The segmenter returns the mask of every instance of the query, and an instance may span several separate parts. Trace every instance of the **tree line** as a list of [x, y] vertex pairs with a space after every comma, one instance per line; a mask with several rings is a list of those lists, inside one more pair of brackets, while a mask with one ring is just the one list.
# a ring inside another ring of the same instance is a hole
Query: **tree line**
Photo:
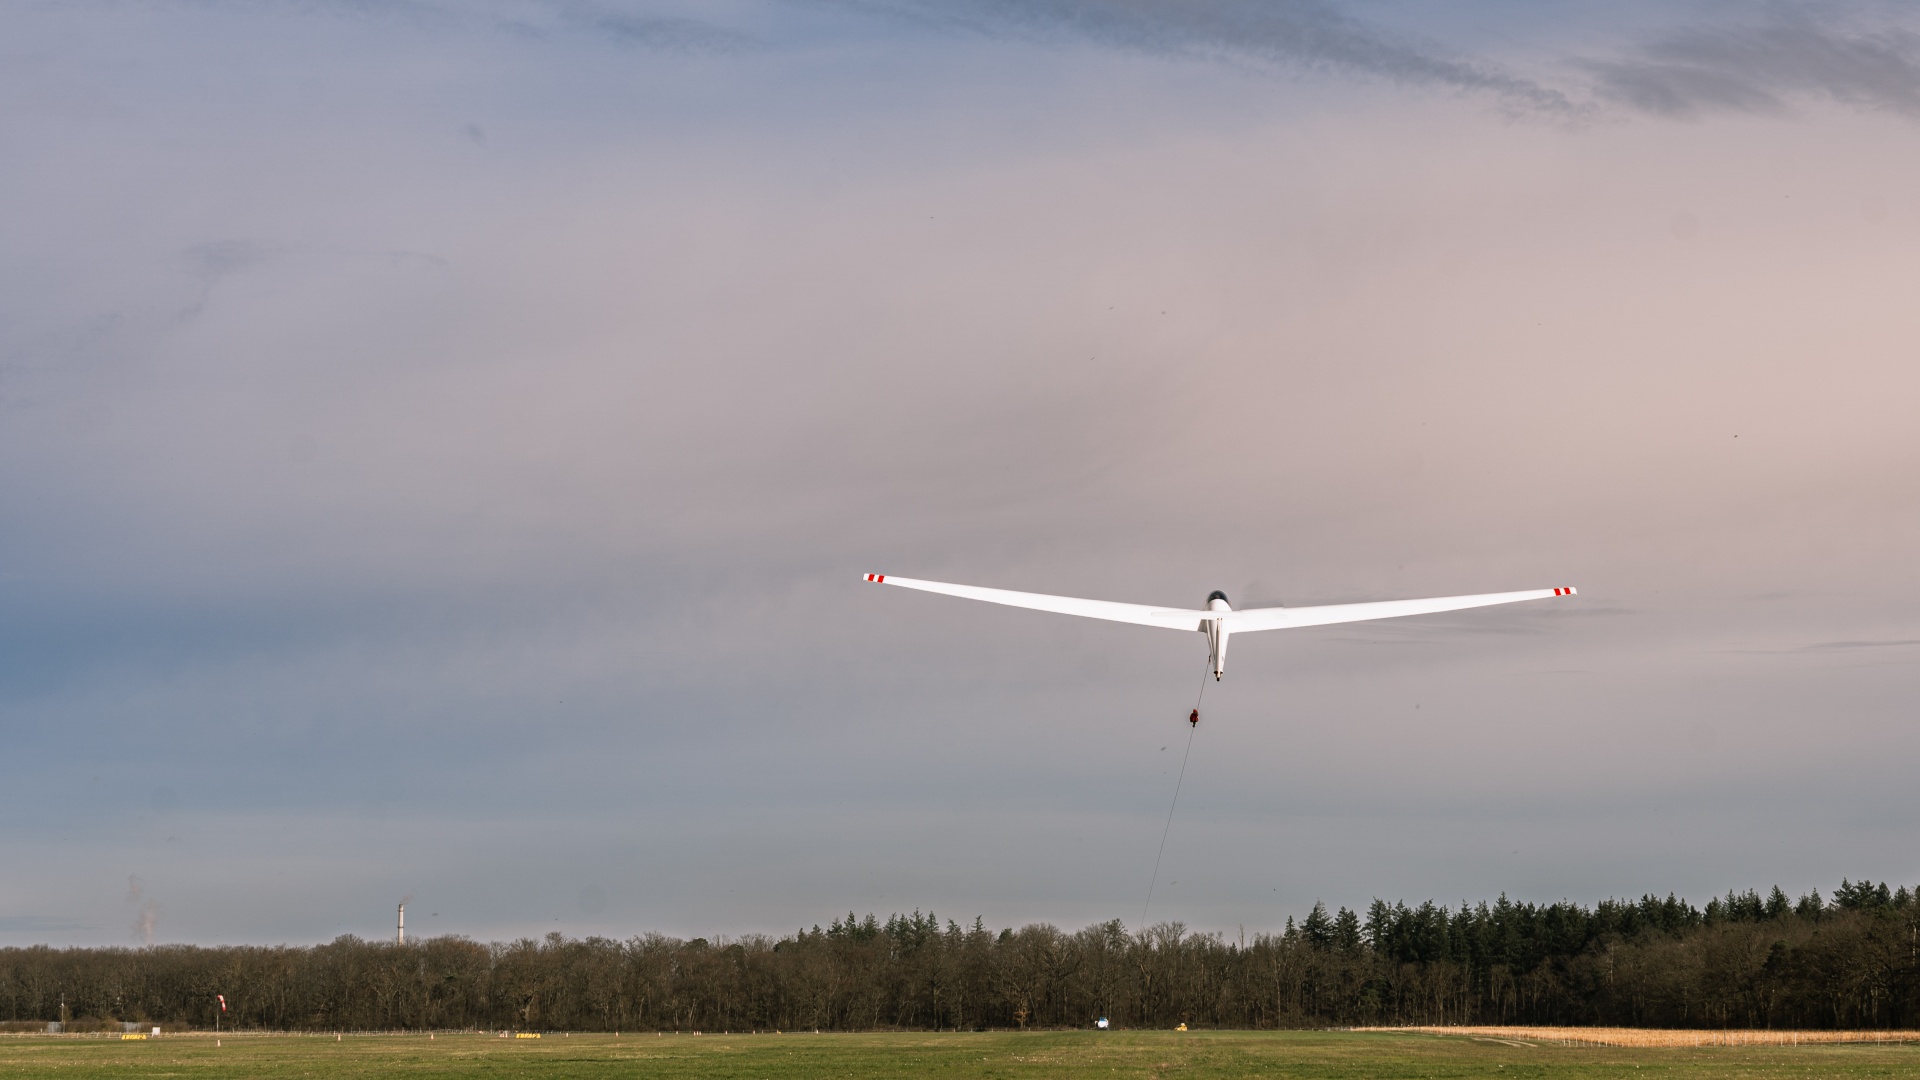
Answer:
[[345, 936], [318, 946], [0, 948], [0, 1018], [13, 1021], [69, 1020], [73, 1030], [114, 1020], [210, 1027], [219, 993], [229, 1004], [222, 1026], [276, 1030], [523, 1029], [600, 1031], [950, 1029], [1084, 1026], [1103, 1016], [1119, 1027], [1205, 1026], [1251, 1028], [1480, 1023], [1733, 1028], [1920, 1028], [1920, 893], [1847, 880], [1831, 897], [1733, 892], [1697, 908], [1672, 896], [1598, 903], [1438, 905], [1375, 902], [1365, 911], [1315, 909], [1280, 932], [1233, 938], [1165, 922], [1135, 933], [1116, 920], [1068, 933], [1046, 924], [997, 931], [920, 914], [840, 919], [783, 937], [681, 940], [652, 933], [623, 940], [561, 936], [486, 944], [451, 936], [398, 944]]

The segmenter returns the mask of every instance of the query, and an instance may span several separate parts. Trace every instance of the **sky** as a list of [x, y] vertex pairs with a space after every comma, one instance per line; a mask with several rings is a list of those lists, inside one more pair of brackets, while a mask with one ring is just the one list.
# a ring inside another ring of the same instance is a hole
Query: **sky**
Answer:
[[[1274, 931], [1319, 901], [1579, 900], [1920, 879], [1919, 565], [1920, 18], [1899, 4], [1418, 4], [1393, 0], [742, 0], [728, 3], [87, 1], [9, 4], [0, 15], [0, 871], [0, 944], [295, 943], [387, 935], [404, 896], [411, 934], [742, 936], [912, 909], [997, 926], [1177, 920], [1199, 931]], [[1206, 653], [1204, 638], [865, 586], [866, 572], [1164, 605], [1340, 602], [1577, 585], [1578, 600], [1236, 638], [1224, 682], [1208, 686], [1171, 829], [1167, 817]]]

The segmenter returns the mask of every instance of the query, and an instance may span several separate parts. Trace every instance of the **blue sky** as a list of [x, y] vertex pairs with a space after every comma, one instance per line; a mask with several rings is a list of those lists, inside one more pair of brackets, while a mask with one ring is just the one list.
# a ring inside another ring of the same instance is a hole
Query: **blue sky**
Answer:
[[1138, 916], [1204, 642], [860, 586], [867, 571], [1156, 603], [1348, 600], [1579, 584], [1579, 603], [1245, 639], [1207, 704], [1153, 912], [1203, 929], [1274, 928], [1318, 899], [1564, 897], [1830, 888], [1844, 875], [1913, 881], [1916, 619], [1913, 253], [1920, 223], [1920, 37], [1899, 5], [1470, 5], [1133, 3], [23, 5], [0, 24], [0, 647], [0, 942], [304, 941], [383, 932], [402, 895], [420, 932], [738, 934], [913, 907], [1004, 925]]

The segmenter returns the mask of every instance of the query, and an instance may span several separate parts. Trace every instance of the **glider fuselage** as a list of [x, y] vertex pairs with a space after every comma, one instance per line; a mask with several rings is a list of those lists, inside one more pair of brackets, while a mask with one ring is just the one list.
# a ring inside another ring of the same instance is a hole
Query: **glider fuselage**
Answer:
[[1222, 614], [1204, 620], [1202, 628], [1208, 639], [1210, 651], [1209, 666], [1218, 682], [1222, 676], [1229, 635], [1229, 629], [1223, 615], [1233, 610], [1224, 592], [1216, 590], [1208, 597], [1208, 611]]

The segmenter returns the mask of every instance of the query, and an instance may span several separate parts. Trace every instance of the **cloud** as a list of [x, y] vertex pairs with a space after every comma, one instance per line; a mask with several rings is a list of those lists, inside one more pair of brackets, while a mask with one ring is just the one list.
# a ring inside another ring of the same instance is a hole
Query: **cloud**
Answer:
[[251, 240], [236, 239], [213, 241], [193, 245], [184, 250], [181, 257], [196, 274], [211, 282], [232, 273], [261, 264], [278, 252], [275, 247]]
[[1631, 44], [1611, 58], [1534, 59], [1567, 73], [1569, 86], [1583, 75], [1592, 80], [1592, 97], [1512, 72], [1489, 60], [1450, 53], [1446, 48], [1350, 14], [1325, 0], [1198, 0], [1189, 4], [1165, 0], [976, 0], [940, 6], [920, 0], [878, 0], [865, 8], [912, 15], [931, 24], [993, 35], [1068, 36], [1137, 51], [1348, 72], [1414, 87], [1435, 88], [1486, 96], [1512, 112], [1579, 120], [1608, 104], [1644, 114], [1681, 118], [1716, 112], [1781, 113], [1795, 97], [1825, 98], [1861, 108], [1920, 117], [1920, 35], [1897, 26], [1839, 25], [1834, 15], [1816, 19], [1803, 8], [1776, 6], [1760, 19], [1712, 19], [1679, 29], [1627, 32]]
[[[1574, 56], [1642, 57], [1659, 30], [1581, 38], [1518, 58], [1468, 39], [1407, 47], [1324, 4], [1071, 7], [960, 6], [1000, 36], [959, 49], [954, 27], [723, 11], [766, 46], [683, 65], [651, 23], [593, 32], [538, 4], [538, 37], [185, 7], [107, 39], [44, 7], [46, 67], [18, 94], [22, 196], [4, 205], [2, 344], [23, 362], [0, 435], [1, 697], [14, 739], [0, 769], [14, 912], [64, 912], [91, 930], [12, 924], [15, 937], [107, 941], [385, 937], [399, 894], [432, 895], [449, 931], [507, 937], [538, 926], [731, 934], [903, 901], [1079, 924], [1137, 903], [1174, 783], [1157, 748], [1184, 723], [1205, 654], [1201, 640], [870, 589], [865, 570], [1145, 602], [1374, 599], [1575, 582], [1577, 604], [1351, 631], [1248, 636], [1209, 702], [1163, 880], [1181, 881], [1195, 925], [1272, 924], [1290, 903], [1404, 892], [1602, 895], [1634, 884], [1710, 892], [1763, 875], [1822, 881], [1893, 850], [1905, 819], [1864, 804], [1914, 751], [1907, 651], [1837, 651], [1762, 664], [1717, 650], [1904, 638], [1916, 517], [1910, 321], [1898, 286], [1920, 163], [1892, 112], [1861, 125], [1729, 123], [1697, 158], [1667, 123], [1592, 125], [1575, 139], [1488, 121], [1503, 99], [1431, 57], [1482, 55], [1559, 86]], [[1325, 71], [1313, 94], [1153, 58], [1170, 50], [1279, 73]], [[1046, 56], [1023, 45], [1091, 22], [1107, 55]], [[1645, 753], [1696, 722], [1720, 732], [1712, 759]], [[1685, 205], [1714, 227], [1677, 249], [1667, 217]], [[1856, 220], [1864, 176], [1891, 198], [1876, 229]], [[82, 115], [43, 102], [83, 90], [113, 106]], [[1126, 115], [1051, 64], [1145, 105]], [[164, 317], [211, 287], [214, 300], [191, 327]], [[1388, 107], [1352, 87], [1407, 79]], [[1797, 170], [1790, 204], [1773, 185], [1783, 160]]]
[[28, 915], [0, 915], [0, 933], [37, 934], [45, 934], [86, 929], [85, 925], [75, 920], [54, 916]]
[[706, 22], [679, 16], [631, 14], [607, 8], [581, 5], [560, 8], [560, 17], [564, 23], [614, 44], [689, 53], [728, 53], [754, 43], [754, 39], [744, 34]]
[[180, 257], [192, 274], [200, 280], [201, 288], [196, 298], [176, 313], [176, 319], [183, 323], [200, 315], [209, 303], [214, 287], [228, 277], [260, 266], [280, 253], [277, 247], [246, 239], [228, 239], [195, 244], [182, 251]]
[[1786, 655], [1846, 651], [1907, 648], [1920, 645], [1920, 639], [1858, 639], [1820, 642], [1782, 648], [1749, 648], [1726, 650], [1732, 654], [1755, 655]]
[[1691, 117], [1713, 112], [1776, 113], [1787, 111], [1791, 97], [1825, 98], [1864, 108], [1920, 117], [1920, 36], [1900, 28], [1854, 31], [1826, 27], [1795, 9], [1776, 9], [1768, 22], [1745, 25], [1696, 26], [1651, 40], [1620, 59], [1582, 62], [1598, 77], [1597, 92], [1604, 98], [1646, 113], [1674, 117]]
[[1488, 95], [1516, 111], [1571, 117], [1585, 111], [1562, 92], [1482, 62], [1450, 57], [1349, 15], [1320, 0], [1195, 0], [1186, 3], [1175, 0], [981, 0], [937, 5], [918, 0], [895, 0], [872, 6], [987, 34], [1074, 35], [1105, 44], [1148, 52], [1195, 55], [1351, 71], [1404, 84], [1437, 87]]

